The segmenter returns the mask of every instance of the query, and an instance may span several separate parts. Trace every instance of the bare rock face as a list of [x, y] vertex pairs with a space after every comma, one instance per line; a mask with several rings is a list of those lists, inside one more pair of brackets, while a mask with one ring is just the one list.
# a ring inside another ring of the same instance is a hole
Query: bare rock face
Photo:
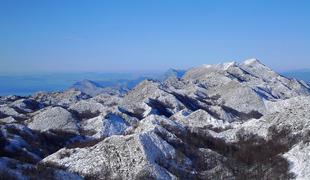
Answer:
[[36, 130], [42, 131], [42, 132], [50, 130], [54, 130], [67, 132], [78, 133], [79, 131], [78, 124], [77, 120], [73, 117], [71, 113], [65, 109], [60, 107], [52, 107], [54, 108], [49, 108], [45, 110], [33, 117], [33, 118], [29, 124], [28, 123], [29, 128]]
[[241, 63], [227, 63], [215, 65], [206, 65], [188, 70], [183, 77], [176, 75], [166, 78], [162, 81], [145, 80], [124, 95], [104, 93], [91, 97], [73, 89], [56, 93], [38, 93], [30, 97], [9, 96], [0, 98], [0, 178], [17, 176], [21, 179], [36, 179], [46, 177], [53, 179], [229, 179], [307, 179], [310, 175], [309, 161], [310, 123], [310, 90], [308, 84], [281, 76], [255, 59], [251, 59]]

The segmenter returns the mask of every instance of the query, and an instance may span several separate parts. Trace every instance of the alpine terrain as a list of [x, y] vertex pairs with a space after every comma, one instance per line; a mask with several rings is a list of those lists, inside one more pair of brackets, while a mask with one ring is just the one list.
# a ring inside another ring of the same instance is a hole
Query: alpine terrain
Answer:
[[[283, 77], [254, 58], [240, 63], [233, 62], [214, 65], [203, 65], [184, 72], [171, 71], [170, 75], [160, 80], [146, 79], [124, 93], [114, 88], [101, 87], [90, 81], [84, 81], [65, 91], [49, 93], [39, 92], [27, 97], [15, 96], [4, 96], [0, 98], [0, 179], [144, 179], [223, 179], [228, 180], [251, 179], [310, 179], [310, 87], [305, 82]], [[78, 91], [80, 87], [90, 93]]]

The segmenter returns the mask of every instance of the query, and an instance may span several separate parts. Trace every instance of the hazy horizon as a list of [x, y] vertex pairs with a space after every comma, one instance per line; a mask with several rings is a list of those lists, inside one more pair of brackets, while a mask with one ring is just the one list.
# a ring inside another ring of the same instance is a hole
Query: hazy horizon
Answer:
[[0, 74], [7, 73], [81, 72], [115, 72], [152, 71], [165, 70], [169, 68], [185, 69], [203, 64], [215, 64], [228, 61], [242, 61], [249, 58], [257, 58], [265, 64], [279, 72], [291, 70], [310, 68], [310, 35], [310, 1], [254, 1], [199, 1], [165, 1], [161, 0], [157, 1], [98, 1], [41, 1], [37, 0], [25, 1], [0, 1]]
[[[0, 76], [14, 76], [41, 75], [74, 75], [81, 74], [85, 75], [90, 74], [119, 74], [117, 75], [124, 74], [129, 74], [137, 76], [153, 74], [161, 74], [165, 72], [170, 69], [181, 70], [188, 70], [192, 68], [198, 67], [203, 65], [207, 65], [207, 63], [203, 63], [203, 64], [181, 68], [173, 67], [165, 67], [161, 69], [151, 69], [131, 70], [132, 69], [126, 70], [62, 70], [52, 69], [48, 70], [22, 71], [0, 71]], [[309, 72], [310, 68], [306, 67], [295, 68], [291, 68], [279, 70], [275, 68], [268, 66], [265, 62], [258, 59], [260, 62], [267, 66], [271, 68], [278, 73], [285, 73], [303, 71]], [[228, 61], [220, 61], [217, 63], [209, 63], [209, 65], [213, 65], [226, 63], [233, 62], [241, 63], [250, 58], [248, 58], [241, 61], [236, 61], [232, 60]]]
[[280, 73], [293, 72], [288, 74], [301, 78], [305, 77], [305, 73], [294, 73], [294, 71], [310, 70], [310, 21], [310, 1], [303, 0], [296, 2], [287, 0], [281, 1], [269, 1], [265, 0], [249, 1], [238, 0], [234, 1], [204, 1], [200, 0], [190, 1], [163, 0], [149, 1], [135, 0], [131, 1], [119, 0], [114, 1], [100, 0], [87, 1], [77, 0], [51, 1], [31, 0], [27, 1], [9, 0], [2, 0], [0, 6], [0, 95], [17, 94], [27, 94], [37, 91], [58, 91], [66, 89], [76, 82], [84, 79], [95, 80], [110, 80], [114, 78], [125, 78], [156, 75], [163, 73], [170, 68], [184, 70], [206, 64], [216, 64], [235, 61], [240, 63], [247, 59], [256, 58], [267, 66]]
[[[57, 92], [62, 91], [67, 89], [77, 82], [87, 79], [95, 82], [102, 81], [110, 82], [122, 80], [134, 79], [138, 79], [142, 77], [153, 78], [159, 77], [159, 76], [164, 74], [164, 70], [160, 72], [139, 72], [141, 73], [133, 72], [111, 72], [107, 73], [103, 72], [81, 72], [49, 73], [45, 72], [41, 73], [22, 73], [18, 74], [14, 73], [8, 74], [0, 74], [0, 96], [13, 95], [18, 95], [27, 96], [39, 91], [52, 92]], [[278, 72], [288, 77], [303, 80], [309, 84], [310, 84], [310, 70], [299, 70], [295, 71]]]

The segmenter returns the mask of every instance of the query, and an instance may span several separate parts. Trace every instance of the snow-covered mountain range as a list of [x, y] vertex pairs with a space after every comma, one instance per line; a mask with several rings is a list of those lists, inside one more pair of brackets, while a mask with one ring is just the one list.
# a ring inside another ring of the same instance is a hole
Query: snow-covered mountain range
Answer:
[[101, 81], [94, 81], [85, 79], [81, 81], [77, 82], [70, 87], [69, 89], [71, 89], [79, 91], [91, 96], [95, 96], [103, 93], [108, 94], [124, 94], [131, 90], [132, 89], [141, 82], [146, 79], [152, 79], [160, 81], [164, 81], [168, 78], [175, 77], [180, 78], [184, 75], [186, 71], [184, 70], [168, 69], [165, 73], [154, 75], [145, 76], [141, 76], [131, 79], [120, 79]]
[[[160, 80], [145, 79], [132, 88], [125, 88], [128, 84], [120, 84], [119, 86], [103, 87], [92, 81], [83, 81], [66, 91], [50, 93], [39, 92], [27, 97], [15, 96], [5, 96], [0, 98], [0, 179], [308, 179], [310, 171], [310, 86], [304, 82], [281, 76], [254, 58], [240, 63], [233, 62], [214, 65], [203, 65], [184, 72], [173, 71]], [[120, 92], [120, 86], [125, 92]]]

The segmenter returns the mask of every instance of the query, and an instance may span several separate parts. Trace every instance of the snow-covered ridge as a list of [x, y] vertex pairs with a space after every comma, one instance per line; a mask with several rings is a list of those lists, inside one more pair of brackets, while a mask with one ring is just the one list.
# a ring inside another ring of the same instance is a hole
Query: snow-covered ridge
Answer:
[[256, 63], [261, 64], [261, 63], [258, 59], [254, 58], [253, 58], [246, 60], [242, 63], [245, 65], [251, 65]]
[[[75, 89], [52, 93], [37, 93], [30, 97], [9, 96], [0, 98], [0, 175], [7, 179], [14, 177], [18, 179], [26, 179], [48, 177], [52, 179], [211, 179], [251, 179], [255, 177], [259, 179], [303, 179], [310, 175], [310, 169], [308, 165], [310, 135], [310, 93], [309, 86], [296, 80], [283, 77], [257, 60], [251, 59], [241, 63], [232, 62], [213, 65], [204, 65], [189, 70], [181, 78], [179, 73], [172, 70], [171, 77], [165, 77], [163, 81], [153, 80], [144, 80], [125, 94], [108, 91], [100, 91], [100, 94], [92, 97]], [[97, 93], [95, 86], [86, 82], [87, 89]]]

